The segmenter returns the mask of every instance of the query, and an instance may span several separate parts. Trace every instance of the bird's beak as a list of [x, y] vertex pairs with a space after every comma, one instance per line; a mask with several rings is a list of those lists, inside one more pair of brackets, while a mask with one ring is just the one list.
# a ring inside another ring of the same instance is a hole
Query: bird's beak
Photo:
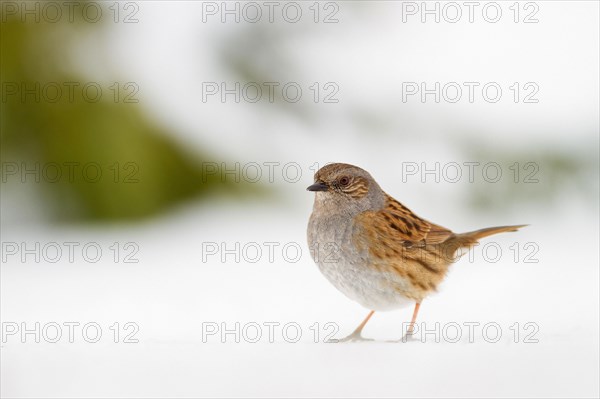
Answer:
[[318, 182], [308, 187], [307, 188], [308, 191], [314, 191], [312, 192], [321, 191], [328, 191], [329, 188], [328, 185], [322, 182]]

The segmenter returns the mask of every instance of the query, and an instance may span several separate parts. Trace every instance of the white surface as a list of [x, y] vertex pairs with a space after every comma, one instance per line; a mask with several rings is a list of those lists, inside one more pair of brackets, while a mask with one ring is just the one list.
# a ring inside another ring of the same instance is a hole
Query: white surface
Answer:
[[[113, 242], [138, 242], [140, 264], [115, 264], [108, 255], [95, 265], [80, 261], [73, 264], [22, 263], [13, 257], [2, 267], [2, 321], [58, 323], [69, 321], [100, 323], [105, 335], [97, 344], [86, 343], [79, 334], [71, 344], [65, 337], [59, 343], [35, 342], [30, 335], [23, 344], [18, 336], [9, 336], [2, 346], [2, 397], [79, 397], [320, 396], [353, 396], [592, 397], [598, 395], [598, 228], [579, 214], [550, 220], [542, 215], [530, 215], [531, 226], [518, 233], [500, 235], [496, 241], [506, 252], [513, 241], [539, 243], [538, 263], [515, 263], [507, 253], [497, 263], [458, 261], [439, 293], [424, 302], [418, 319], [432, 329], [435, 323], [496, 322], [504, 332], [498, 343], [488, 343], [478, 328], [471, 344], [466, 335], [457, 343], [438, 342], [429, 337], [426, 342], [390, 343], [384, 341], [400, 338], [403, 323], [409, 321], [411, 310], [376, 313], [363, 334], [377, 341], [352, 344], [314, 343], [310, 326], [319, 321], [322, 342], [325, 322], [335, 322], [339, 327], [338, 337], [350, 332], [368, 312], [345, 298], [327, 283], [309, 258], [303, 232], [311, 203], [310, 192], [297, 192], [306, 197], [302, 206], [292, 207], [270, 204], [242, 209], [226, 205], [209, 210], [185, 209], [179, 216], [135, 229], [77, 231], [55, 229], [40, 231], [14, 229], [3, 233], [3, 241], [32, 242], [96, 241], [106, 248]], [[227, 261], [223, 264], [217, 257], [201, 263], [201, 242], [228, 243], [299, 242], [304, 252], [298, 263], [286, 263], [279, 255], [272, 264], [266, 259], [256, 263]], [[209, 336], [203, 343], [201, 326], [203, 322], [226, 323], [230, 329], [235, 323], [296, 322], [304, 333], [297, 344], [276, 329], [272, 344], [266, 334], [258, 343], [236, 342], [233, 336]], [[109, 325], [131, 321], [139, 324], [138, 344], [113, 343]], [[510, 327], [516, 322], [538, 324], [537, 343], [524, 343], [522, 334], [515, 344]]]

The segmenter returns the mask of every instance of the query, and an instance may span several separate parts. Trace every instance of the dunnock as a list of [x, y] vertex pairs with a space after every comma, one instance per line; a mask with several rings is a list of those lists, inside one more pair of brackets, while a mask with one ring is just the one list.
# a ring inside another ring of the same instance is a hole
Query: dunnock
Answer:
[[315, 192], [314, 206], [308, 225], [308, 241], [313, 258], [320, 270], [331, 283], [346, 296], [371, 310], [365, 319], [350, 336], [336, 342], [362, 339], [361, 331], [376, 310], [391, 310], [415, 303], [413, 316], [406, 335], [412, 334], [420, 304], [443, 280], [459, 249], [473, 246], [483, 237], [503, 232], [515, 231], [524, 225], [493, 227], [460, 234], [456, 234], [445, 228], [422, 219], [382, 190], [368, 172], [356, 166], [341, 163], [327, 164], [316, 172], [313, 184], [306, 189]]

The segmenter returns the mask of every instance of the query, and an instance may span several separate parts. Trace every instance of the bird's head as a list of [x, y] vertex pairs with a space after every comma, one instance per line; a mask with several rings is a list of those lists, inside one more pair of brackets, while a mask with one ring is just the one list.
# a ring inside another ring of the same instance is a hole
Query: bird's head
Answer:
[[351, 213], [358, 213], [363, 211], [380, 209], [383, 205], [384, 201], [384, 194], [380, 187], [369, 173], [363, 169], [353, 165], [341, 163], [328, 164], [321, 168], [315, 173], [314, 180], [314, 184], [308, 187], [307, 190], [315, 192], [315, 208], [325, 208], [330, 212], [337, 213], [340, 211], [351, 211]]

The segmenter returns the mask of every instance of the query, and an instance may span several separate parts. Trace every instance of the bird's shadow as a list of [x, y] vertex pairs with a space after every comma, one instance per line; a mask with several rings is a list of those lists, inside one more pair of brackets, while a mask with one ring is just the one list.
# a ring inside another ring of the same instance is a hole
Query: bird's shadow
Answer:
[[369, 342], [378, 343], [407, 343], [420, 341], [412, 335], [405, 335], [401, 338], [396, 340], [377, 340], [369, 338], [359, 337], [347, 337], [340, 339], [335, 339], [335, 338], [324, 341], [324, 343], [330, 344], [341, 343], [365, 343]]

